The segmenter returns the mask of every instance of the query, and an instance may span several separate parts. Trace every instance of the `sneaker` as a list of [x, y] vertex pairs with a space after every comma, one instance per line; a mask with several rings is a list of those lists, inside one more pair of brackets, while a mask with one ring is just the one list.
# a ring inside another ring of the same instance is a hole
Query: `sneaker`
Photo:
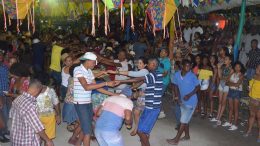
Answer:
[[231, 127], [233, 125], [231, 124], [232, 123], [226, 122], [221, 126], [226, 127]]
[[215, 118], [213, 118], [209, 121], [213, 122], [217, 122], [218, 120]]
[[219, 119], [216, 124], [218, 126], [222, 125], [221, 124], [221, 121]]
[[162, 119], [166, 117], [165, 113], [163, 111], [161, 112], [160, 113], [158, 117], [160, 119]]
[[227, 130], [232, 131], [234, 131], [238, 129], [238, 127], [234, 125], [233, 125]]

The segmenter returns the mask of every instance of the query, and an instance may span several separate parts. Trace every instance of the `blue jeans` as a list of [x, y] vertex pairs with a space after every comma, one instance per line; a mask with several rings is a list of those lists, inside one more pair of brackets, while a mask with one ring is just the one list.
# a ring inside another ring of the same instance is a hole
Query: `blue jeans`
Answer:
[[81, 128], [85, 136], [86, 135], [90, 135], [92, 131], [92, 127], [93, 111], [92, 104], [90, 103], [88, 104], [74, 104], [77, 114], [79, 118]]
[[177, 127], [180, 123], [181, 116], [181, 112], [180, 105], [179, 104], [175, 104], [175, 110], [174, 108], [175, 112], [176, 124]]
[[98, 142], [99, 146], [121, 146], [125, 145], [123, 143], [123, 139], [121, 135], [120, 131], [104, 131], [100, 129], [95, 129], [95, 135]]
[[248, 68], [246, 74], [247, 79], [250, 80], [252, 79], [255, 74], [255, 69], [251, 68]]

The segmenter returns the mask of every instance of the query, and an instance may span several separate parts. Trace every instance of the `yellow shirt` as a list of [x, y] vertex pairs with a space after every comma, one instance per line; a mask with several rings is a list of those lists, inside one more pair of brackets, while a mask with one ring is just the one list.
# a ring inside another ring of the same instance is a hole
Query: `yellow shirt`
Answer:
[[255, 99], [260, 99], [260, 81], [258, 80], [252, 79], [251, 81], [250, 79], [249, 85], [250, 89], [249, 94], [249, 96]]
[[200, 69], [198, 73], [199, 74], [198, 78], [200, 79], [198, 80], [206, 80], [210, 79], [211, 76], [213, 76], [213, 72], [209, 70], [204, 69]]
[[61, 67], [60, 63], [61, 59], [61, 52], [63, 49], [62, 47], [55, 45], [54, 45], [52, 49], [51, 59], [51, 63], [50, 68], [51, 69], [58, 72], [61, 72]]

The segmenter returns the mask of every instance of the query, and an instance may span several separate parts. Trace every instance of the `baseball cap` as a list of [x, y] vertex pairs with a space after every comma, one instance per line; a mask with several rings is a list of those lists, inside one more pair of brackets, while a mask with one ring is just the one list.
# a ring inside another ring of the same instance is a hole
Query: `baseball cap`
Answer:
[[91, 60], [96, 61], [96, 65], [97, 63], [97, 57], [94, 53], [90, 52], [87, 52], [79, 59], [83, 61], [86, 60]]

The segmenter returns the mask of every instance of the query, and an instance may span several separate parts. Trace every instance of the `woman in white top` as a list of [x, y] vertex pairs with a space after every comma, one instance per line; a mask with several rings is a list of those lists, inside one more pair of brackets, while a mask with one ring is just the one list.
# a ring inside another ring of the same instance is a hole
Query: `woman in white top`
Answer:
[[[229, 127], [229, 129], [227, 130], [233, 131], [238, 129], [237, 124], [238, 126], [238, 116], [239, 104], [241, 96], [242, 90], [242, 84], [244, 77], [244, 72], [245, 70], [242, 64], [243, 63], [237, 62], [234, 66], [234, 73], [232, 73], [228, 81], [227, 82], [228, 87], [229, 85], [229, 90], [227, 98], [228, 98], [229, 102], [229, 120], [222, 125], [224, 127]], [[234, 114], [234, 121], [232, 124], [232, 117]]]
[[62, 78], [61, 91], [61, 101], [65, 101], [64, 100], [66, 96], [68, 84], [68, 80], [70, 76], [69, 74], [69, 70], [70, 66], [72, 66], [73, 63], [72, 58], [71, 56], [67, 56], [64, 60], [64, 62], [65, 66], [62, 68], [62, 72], [61, 74]]
[[[149, 71], [146, 69], [147, 61], [144, 57], [140, 57], [138, 61], [138, 71], [116, 71], [108, 70], [107, 72], [111, 74], [123, 75], [131, 77], [143, 77], [148, 74], [149, 74]], [[134, 115], [135, 125], [138, 125], [141, 112], [143, 111], [144, 105], [144, 100], [143, 91], [145, 90], [146, 86], [146, 84], [145, 83], [141, 83], [139, 84], [133, 85], [134, 87], [132, 88], [138, 87], [136, 88], [140, 89], [138, 97], [136, 107], [135, 105], [134, 111]], [[131, 133], [132, 136], [136, 135], [137, 131], [137, 127], [135, 127], [133, 131]]]

